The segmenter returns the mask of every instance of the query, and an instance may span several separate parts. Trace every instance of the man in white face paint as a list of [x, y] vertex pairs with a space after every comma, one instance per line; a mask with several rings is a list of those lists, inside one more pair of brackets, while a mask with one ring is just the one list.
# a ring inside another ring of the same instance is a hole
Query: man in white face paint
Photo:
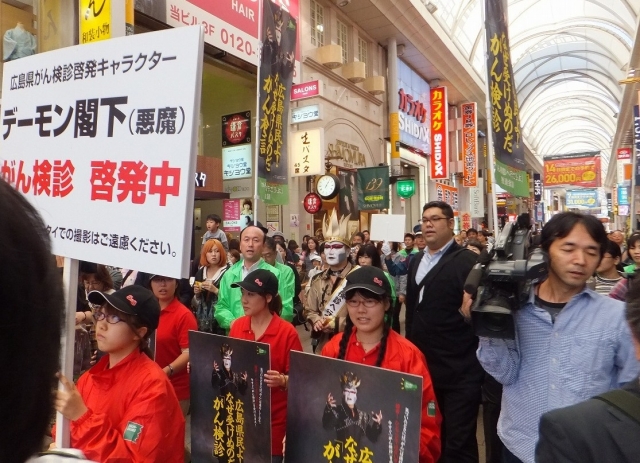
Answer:
[[323, 254], [326, 262], [329, 267], [311, 280], [304, 313], [306, 318], [312, 325], [312, 345], [315, 351], [319, 349], [337, 332], [340, 325], [339, 318], [345, 301], [341, 294], [345, 282], [344, 278], [353, 268], [348, 258], [350, 248], [346, 229], [349, 216], [343, 216], [339, 222], [335, 210], [323, 222], [323, 234], [326, 238]]

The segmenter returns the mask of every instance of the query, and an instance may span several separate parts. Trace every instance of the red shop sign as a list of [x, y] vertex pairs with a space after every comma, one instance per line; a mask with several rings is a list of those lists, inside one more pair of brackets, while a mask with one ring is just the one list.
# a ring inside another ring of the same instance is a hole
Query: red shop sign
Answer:
[[304, 201], [304, 208], [306, 212], [310, 214], [314, 214], [318, 212], [322, 207], [322, 201], [320, 197], [315, 193], [310, 193], [305, 196]]

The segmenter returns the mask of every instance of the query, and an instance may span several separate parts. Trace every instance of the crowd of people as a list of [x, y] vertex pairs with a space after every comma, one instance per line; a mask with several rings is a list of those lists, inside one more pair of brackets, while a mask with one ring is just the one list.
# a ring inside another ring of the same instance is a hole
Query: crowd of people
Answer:
[[[91, 361], [70, 379], [57, 372], [61, 321], [64, 308], [60, 279], [42, 221], [30, 205], [4, 182], [0, 182], [0, 215], [11, 219], [0, 223], [1, 255], [5, 263], [0, 293], [7, 309], [1, 328], [5, 364], [18, 375], [2, 398], [2, 418], [16, 425], [0, 436], [0, 453], [7, 462], [58, 461], [67, 450], [51, 448], [47, 455], [35, 458], [50, 423], [50, 410], [56, 410], [70, 420], [71, 446], [92, 461], [179, 462], [191, 460], [184, 444], [185, 419], [189, 412], [189, 330], [196, 330], [270, 344], [271, 364], [264, 381], [271, 390], [272, 462], [281, 463], [286, 457], [285, 435], [290, 352], [303, 350], [296, 324], [309, 329], [315, 354], [417, 375], [423, 379], [419, 462], [463, 463], [479, 461], [476, 423], [482, 403], [487, 463], [637, 461], [640, 445], [635, 439], [640, 423], [609, 391], [624, 388], [632, 399], [640, 400], [640, 286], [633, 283], [640, 257], [640, 232], [626, 239], [618, 230], [609, 234], [595, 217], [567, 212], [552, 216], [535, 241], [547, 258], [547, 277], [534, 283], [514, 314], [515, 339], [477, 336], [470, 319], [475, 295], [465, 292], [465, 282], [480, 253], [491, 252], [495, 237], [486, 230], [467, 229], [456, 234], [454, 212], [448, 204], [436, 201], [425, 204], [420, 224], [404, 236], [404, 243], [373, 242], [367, 230], [347, 236], [347, 218], [330, 213], [316, 236], [305, 236], [300, 246], [279, 232], [270, 236], [257, 220], [244, 228], [237, 239], [222, 232], [218, 215], [207, 216], [207, 228], [191, 281], [85, 262], [80, 267], [76, 324], [91, 333]], [[26, 276], [38, 276], [41, 292], [29, 290]], [[335, 399], [328, 395], [325, 414], [337, 413]], [[374, 413], [370, 426], [383, 426]], [[51, 397], [57, 379], [62, 387]]]

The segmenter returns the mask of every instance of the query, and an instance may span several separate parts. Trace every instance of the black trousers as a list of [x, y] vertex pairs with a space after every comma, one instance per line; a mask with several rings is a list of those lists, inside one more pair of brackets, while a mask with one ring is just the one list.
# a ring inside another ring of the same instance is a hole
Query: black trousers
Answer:
[[403, 304], [397, 300], [393, 307], [392, 322], [392, 329], [398, 333], [399, 334], [401, 334], [400, 321], [400, 315], [401, 309]]
[[501, 409], [502, 385], [487, 373], [482, 388], [483, 421], [486, 455], [486, 463], [503, 463], [503, 448], [504, 446], [497, 433], [497, 425]]
[[522, 461], [510, 452], [507, 448], [503, 446], [503, 459], [504, 463], [523, 463]]
[[476, 440], [477, 421], [481, 399], [481, 384], [475, 384], [462, 386], [442, 388], [435, 387], [435, 392], [439, 408], [443, 418], [441, 429], [441, 456], [438, 463], [478, 463], [479, 459], [477, 439]]

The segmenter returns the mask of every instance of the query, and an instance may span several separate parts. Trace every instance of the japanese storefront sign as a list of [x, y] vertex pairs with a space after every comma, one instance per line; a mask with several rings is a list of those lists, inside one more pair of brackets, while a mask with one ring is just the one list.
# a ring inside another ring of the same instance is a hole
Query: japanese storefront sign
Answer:
[[629, 196], [629, 192], [630, 188], [628, 187], [622, 187], [618, 186], [617, 191], [618, 196], [616, 197], [618, 198], [617, 203], [619, 205], [629, 205], [630, 203]]
[[485, 213], [484, 200], [484, 195], [482, 185], [474, 187], [470, 187], [468, 190], [469, 194], [469, 211], [472, 217], [477, 218], [484, 217]]
[[[433, 418], [439, 412], [434, 401], [422, 405], [422, 377], [310, 354], [292, 351], [290, 361], [289, 391], [287, 407], [287, 430], [286, 455], [287, 463], [374, 462], [406, 463], [419, 461], [420, 435], [422, 412]], [[356, 425], [346, 425], [350, 420], [347, 409], [360, 418], [363, 428]], [[330, 394], [336, 402], [335, 409], [327, 404], [327, 398]], [[379, 424], [375, 423], [373, 413], [381, 415]], [[352, 409], [347, 405], [346, 400], [355, 402]]]
[[231, 146], [222, 148], [223, 170], [222, 172], [223, 180], [229, 180], [252, 177], [252, 149], [251, 144], [241, 144], [243, 145]]
[[212, 461], [259, 462], [271, 462], [271, 390], [264, 382], [265, 373], [270, 369], [270, 346], [266, 344], [236, 339], [203, 332], [189, 331], [190, 370], [191, 428], [191, 455], [193, 461], [208, 462]]
[[360, 150], [359, 146], [348, 142], [336, 139], [335, 143], [328, 144], [327, 149], [327, 160], [342, 160], [344, 167], [350, 168], [357, 167], [365, 167], [366, 165], [365, 155]]
[[389, 207], [389, 166], [382, 166], [380, 167], [362, 168], [357, 170], [357, 208], [361, 211], [385, 209]]
[[296, 47], [297, 29], [296, 20], [286, 11], [270, 1], [264, 1], [262, 19], [263, 42], [262, 57], [258, 82], [260, 95], [259, 104], [259, 129], [258, 194], [266, 204], [289, 204], [288, 148], [288, 124], [286, 119], [289, 114], [289, 97], [293, 74], [293, 57]]
[[319, 195], [313, 193], [308, 193], [305, 197], [303, 202], [303, 206], [306, 212], [310, 214], [314, 214], [320, 211], [322, 207], [322, 201]]
[[617, 158], [619, 161], [622, 160], [629, 160], [631, 159], [632, 149], [630, 148], [619, 148], [617, 151]]
[[[486, 0], [486, 14], [487, 68], [491, 106], [491, 125], [495, 155], [497, 160], [513, 168], [521, 170], [525, 168], [524, 155], [524, 143], [522, 137], [517, 96], [512, 68], [511, 55], [508, 35], [507, 16], [502, 0]], [[506, 187], [498, 182], [502, 186], [509, 191]]]
[[290, 171], [292, 177], [315, 175], [319, 175], [324, 173], [324, 128], [318, 128], [294, 133], [291, 136], [290, 160], [291, 164]]
[[543, 222], [544, 220], [544, 203], [539, 203], [535, 205], [535, 221], [538, 222]]
[[320, 109], [320, 105], [316, 104], [315, 105], [311, 105], [292, 109], [290, 123], [292, 124], [296, 124], [318, 120], [321, 120]]
[[474, 187], [477, 185], [478, 177], [477, 121], [477, 103], [463, 103], [461, 108], [462, 116], [462, 141], [463, 167], [463, 187]]
[[243, 112], [222, 116], [222, 147], [238, 144], [251, 143], [251, 111], [245, 111]]
[[[424, 155], [431, 154], [431, 118], [430, 89], [429, 84], [401, 60], [398, 59], [398, 88], [399, 98], [398, 115], [400, 142], [407, 147], [414, 151]], [[446, 107], [446, 97], [443, 103]]]
[[522, 170], [512, 168], [508, 165], [501, 162], [496, 157], [495, 162], [495, 179], [497, 184], [512, 195], [522, 197], [528, 197], [530, 193], [529, 190], [529, 185], [526, 172]]
[[322, 90], [323, 86], [320, 80], [313, 81], [297, 84], [292, 86], [291, 91], [291, 101], [299, 100], [318, 96], [322, 96]]
[[592, 188], [600, 187], [601, 169], [600, 152], [589, 152], [566, 155], [544, 156], [544, 187], [561, 187], [566, 186]]
[[[258, 9], [263, 2], [252, 0], [166, 0], [166, 10], [155, 14], [155, 18], [174, 27], [199, 24], [203, 25], [205, 32], [205, 41], [219, 49], [255, 65], [258, 65], [259, 53], [258, 27], [259, 13]], [[271, 0], [276, 7], [284, 9], [296, 23], [299, 17], [299, 0]], [[300, 75], [300, 49], [294, 49], [295, 57], [295, 75]], [[277, 35], [276, 29], [272, 25], [271, 30], [273, 37]], [[149, 10], [154, 8], [150, 5]]]
[[461, 215], [461, 229], [463, 230], [467, 230], [472, 227], [472, 217], [470, 213], [468, 212], [463, 212]]
[[111, 0], [80, 0], [79, 13], [79, 44], [85, 44], [95, 42], [111, 38], [112, 19], [111, 10]]
[[458, 193], [458, 189], [441, 183], [436, 183], [436, 201], [443, 201], [452, 206], [454, 211], [459, 211], [459, 206], [458, 200], [459, 198]]
[[534, 172], [533, 177], [534, 200], [535, 201], [541, 201], [542, 197], [542, 190], [543, 188], [541, 176], [539, 173], [535, 173]]
[[[598, 191], [594, 189], [581, 189], [577, 190], [566, 190], [566, 207], [578, 207], [593, 208], [600, 207], [598, 199]], [[619, 191], [624, 190], [626, 191], [626, 189], [619, 189]]]
[[40, 212], [51, 235], [54, 255], [179, 277], [188, 275], [189, 247], [192, 228], [195, 163], [203, 52], [202, 28], [194, 27], [155, 32], [66, 48], [5, 63], [3, 82], [3, 134], [0, 146], [3, 156], [0, 166], [0, 174], [26, 196]]
[[431, 156], [430, 163], [431, 167], [430, 171], [432, 179], [448, 179], [448, 111], [447, 92], [446, 87], [437, 87], [431, 89]]
[[228, 180], [223, 182], [223, 192], [229, 194], [229, 198], [235, 199], [249, 197], [253, 197], [254, 193], [254, 182], [250, 179], [243, 179], [239, 180]]
[[636, 160], [635, 183], [636, 185], [640, 185], [640, 107], [636, 104], [633, 109], [634, 115], [634, 140], [636, 155]]

